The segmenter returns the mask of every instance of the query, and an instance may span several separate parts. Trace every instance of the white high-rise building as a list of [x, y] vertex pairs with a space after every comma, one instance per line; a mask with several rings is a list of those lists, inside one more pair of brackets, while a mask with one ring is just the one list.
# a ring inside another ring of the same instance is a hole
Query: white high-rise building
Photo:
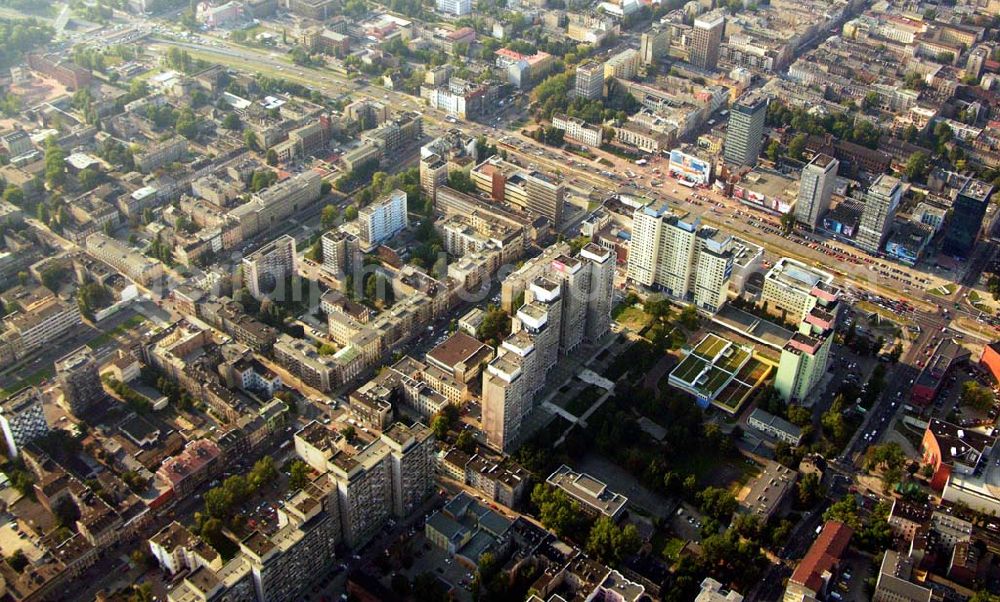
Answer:
[[0, 425], [2, 429], [10, 458], [16, 458], [19, 454], [22, 447], [49, 433], [49, 427], [43, 413], [41, 395], [38, 389], [34, 387], [28, 387], [10, 396], [0, 404]]
[[472, 0], [437, 0], [436, 5], [438, 11], [442, 13], [457, 16], [463, 16], [472, 12]]
[[482, 422], [488, 445], [500, 450], [507, 450], [518, 439], [523, 421], [533, 408], [534, 396], [544, 387], [546, 375], [557, 363], [562, 356], [570, 354], [585, 340], [593, 342], [601, 339], [609, 330], [614, 268], [613, 254], [591, 242], [575, 256], [566, 255], [567, 245], [554, 246], [555, 253], [544, 253], [504, 281], [504, 295], [520, 298], [523, 293], [523, 303], [513, 311], [512, 332], [499, 347], [496, 356], [488, 365], [483, 377]]
[[407, 194], [401, 190], [395, 188], [385, 196], [360, 210], [359, 219], [362, 248], [363, 252], [368, 252], [392, 237], [408, 225], [408, 219]]
[[819, 153], [804, 167], [801, 174], [799, 191], [795, 209], [795, 216], [798, 221], [815, 229], [823, 216], [829, 208], [830, 200], [836, 179], [839, 162], [828, 155]]
[[764, 127], [768, 102], [765, 96], [749, 96], [741, 99], [731, 107], [724, 145], [724, 156], [725, 162], [736, 165], [747, 165], [751, 166], [756, 164], [763, 144]]
[[726, 301], [733, 266], [732, 237], [716, 229], [702, 226], [697, 216], [675, 213], [664, 207], [658, 209], [645, 207], [635, 210], [627, 271], [627, 278], [643, 286], [661, 290], [673, 298], [694, 303], [698, 308], [711, 312], [717, 311]]
[[260, 300], [272, 295], [290, 294], [290, 291], [280, 290], [282, 281], [295, 273], [296, 267], [296, 248], [295, 239], [288, 235], [283, 235], [243, 259], [243, 274], [245, 286], [254, 298]]

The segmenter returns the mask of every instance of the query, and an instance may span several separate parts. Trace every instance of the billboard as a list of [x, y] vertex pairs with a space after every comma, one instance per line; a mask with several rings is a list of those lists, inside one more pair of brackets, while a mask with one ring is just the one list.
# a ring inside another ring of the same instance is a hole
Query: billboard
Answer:
[[747, 205], [763, 209], [769, 212], [783, 214], [792, 211], [792, 205], [784, 200], [775, 198], [769, 198], [762, 193], [752, 190], [738, 184], [733, 187], [733, 192], [732, 196]]
[[700, 185], [708, 185], [711, 178], [711, 164], [708, 162], [699, 158], [682, 152], [678, 150], [671, 150], [670, 155], [668, 169], [670, 174], [675, 176]]

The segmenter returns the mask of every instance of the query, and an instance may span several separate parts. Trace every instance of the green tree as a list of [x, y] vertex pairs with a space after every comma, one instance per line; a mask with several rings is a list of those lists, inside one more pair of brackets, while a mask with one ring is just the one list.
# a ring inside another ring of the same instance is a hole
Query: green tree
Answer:
[[242, 123], [238, 115], [234, 113], [229, 113], [222, 119], [222, 127], [228, 130], [233, 131], [240, 129]]
[[197, 135], [198, 131], [198, 122], [193, 112], [190, 108], [186, 107], [179, 112], [175, 125], [175, 131], [180, 135], [186, 138], [191, 139]]
[[45, 149], [45, 180], [50, 189], [60, 188], [65, 182], [65, 154], [64, 152], [53, 137], [49, 137], [46, 142]]
[[24, 193], [19, 187], [11, 185], [7, 185], [3, 191], [3, 198], [5, 201], [18, 206], [22, 206], [24, 203]]
[[906, 163], [904, 170], [905, 175], [913, 182], [922, 181], [926, 176], [928, 169], [928, 155], [922, 151], [918, 151], [910, 155]]
[[602, 515], [594, 524], [590, 531], [587, 542], [587, 551], [598, 558], [601, 562], [614, 566], [637, 552], [641, 544], [636, 527], [632, 524], [628, 524], [623, 528], [619, 528], [611, 518]]
[[247, 129], [244, 133], [244, 143], [249, 150], [253, 151], [257, 151], [259, 147], [258, 141], [256, 135], [253, 130]]
[[331, 228], [335, 225], [340, 213], [338, 205], [331, 203], [323, 207], [321, 214], [321, 226], [325, 229]]
[[769, 160], [773, 162], [777, 162], [781, 155], [781, 147], [780, 143], [776, 140], [772, 140], [768, 145], [765, 151], [765, 154]]
[[475, 453], [476, 447], [475, 440], [469, 430], [462, 430], [456, 440], [456, 447], [465, 452], [470, 454]]
[[969, 406], [980, 412], [987, 412], [992, 408], [995, 401], [995, 397], [990, 389], [981, 385], [973, 380], [963, 382], [960, 398], [961, 405]]
[[266, 163], [271, 166], [275, 166], [279, 164], [279, 159], [276, 150], [272, 148], [267, 150], [266, 155]]
[[348, 221], [352, 221], [358, 219], [358, 209], [355, 205], [350, 205], [344, 210], [345, 220]]
[[309, 482], [310, 466], [301, 460], [297, 459], [290, 464], [289, 490], [299, 490]]
[[571, 500], [567, 494], [560, 489], [552, 487], [543, 483], [537, 483], [531, 494], [531, 502], [539, 510], [539, 517], [542, 523], [561, 537], [579, 531], [583, 524], [582, 511], [579, 505], [575, 500]]

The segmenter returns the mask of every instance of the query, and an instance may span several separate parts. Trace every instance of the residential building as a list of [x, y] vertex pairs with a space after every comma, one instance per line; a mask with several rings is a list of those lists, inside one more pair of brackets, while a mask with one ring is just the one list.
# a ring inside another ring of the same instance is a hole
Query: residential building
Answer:
[[832, 287], [821, 287], [817, 286], [810, 293], [811, 300], [806, 303], [811, 307], [802, 319], [797, 330], [783, 348], [774, 386], [785, 401], [798, 401], [810, 406], [816, 388], [827, 373], [839, 309], [839, 291]]
[[155, 143], [148, 146], [135, 154], [134, 159], [136, 169], [143, 173], [149, 173], [176, 161], [186, 156], [188, 148], [188, 140], [180, 136], [174, 136], [164, 141]]
[[803, 168], [800, 179], [798, 198], [794, 211], [797, 221], [815, 229], [829, 208], [832, 192], [835, 184], [839, 162], [832, 157], [823, 153], [819, 153]]
[[700, 584], [700, 591], [694, 602], [743, 602], [743, 596], [734, 590], [728, 590], [724, 588], [723, 584], [710, 577], [706, 577]]
[[585, 473], [576, 472], [566, 465], [562, 465], [545, 480], [550, 485], [560, 489], [580, 504], [583, 513], [593, 518], [604, 516], [616, 521], [623, 515], [628, 499], [624, 496], [609, 489], [606, 484]]
[[576, 96], [588, 100], [595, 100], [603, 97], [603, 91], [605, 80], [605, 70], [603, 64], [591, 60], [580, 64], [576, 69], [576, 77], [574, 87]]
[[420, 163], [420, 183], [421, 191], [429, 198], [433, 201], [436, 197], [437, 189], [448, 184], [448, 164], [439, 154], [433, 153], [427, 156], [421, 156]]
[[8, 457], [12, 459], [17, 458], [22, 448], [36, 439], [49, 433], [49, 427], [42, 410], [42, 401], [41, 392], [35, 387], [27, 387], [9, 396], [0, 403], [0, 424], [7, 447]]
[[66, 302], [50, 293], [46, 292], [14, 307], [7, 306], [8, 311], [14, 311], [3, 319], [0, 335], [0, 359], [10, 361], [24, 357], [47, 345], [60, 340], [72, 330], [82, 323], [79, 307], [76, 302]]
[[99, 374], [99, 367], [91, 349], [85, 345], [77, 349], [55, 361], [55, 378], [63, 393], [63, 404], [74, 416], [83, 417], [90, 410], [104, 401], [106, 396]]
[[469, 14], [472, 10], [472, 4], [471, 0], [436, 0], [436, 6], [438, 11], [442, 13], [459, 17]]
[[178, 498], [183, 497], [194, 491], [201, 484], [213, 477], [221, 468], [221, 451], [218, 445], [210, 439], [203, 438], [189, 441], [181, 453], [164, 460], [156, 474], [161, 480], [169, 485]]
[[996, 437], [962, 427], [933, 417], [925, 429], [921, 444], [922, 464], [927, 465], [934, 471], [930, 481], [931, 487], [937, 491], [943, 490], [953, 476], [962, 475], [971, 476], [987, 467], [990, 455], [996, 443]]
[[889, 549], [884, 554], [872, 599], [872, 602], [929, 602], [933, 599], [932, 590], [912, 582], [911, 577], [913, 569], [913, 563], [912, 559], [893, 549]]
[[959, 191], [952, 205], [949, 226], [945, 229], [942, 247], [942, 252], [955, 257], [966, 258], [971, 255], [979, 235], [990, 199], [993, 192], [993, 186], [986, 182], [973, 178], [969, 178]]
[[742, 98], [730, 108], [729, 120], [724, 145], [724, 158], [726, 162], [739, 166], [752, 166], [756, 164], [762, 148], [764, 128], [768, 101], [764, 95], [751, 95]]
[[903, 187], [899, 179], [882, 173], [863, 195], [864, 204], [857, 234], [855, 238], [856, 244], [866, 252], [874, 254], [880, 251], [888, 235], [903, 193]]
[[654, 25], [650, 30], [641, 34], [640, 41], [640, 58], [643, 65], [654, 65], [667, 56], [671, 43], [671, 27]]
[[801, 428], [778, 416], [776, 416], [760, 408], [755, 408], [747, 418], [747, 425], [761, 432], [788, 444], [794, 447], [798, 446], [801, 442], [802, 436], [802, 432]]
[[804, 599], [826, 599], [831, 586], [837, 575], [842, 558], [847, 549], [853, 530], [845, 524], [838, 521], [827, 521], [818, 536], [797, 566], [787, 583], [782, 602], [800, 602]]
[[701, 225], [700, 216], [672, 211], [665, 205], [658, 208], [647, 206], [636, 209], [633, 215], [632, 235], [626, 277], [637, 284], [664, 292], [671, 297], [695, 304], [698, 308], [715, 313], [726, 302], [733, 265], [732, 237], [714, 228]]
[[322, 259], [322, 269], [338, 278], [350, 274], [361, 266], [362, 259], [358, 237], [339, 230], [331, 230], [324, 233], [321, 237]]
[[392, 511], [395, 516], [402, 519], [407, 517], [417, 510], [434, 488], [435, 484], [433, 460], [435, 449], [435, 439], [429, 429], [421, 423], [416, 423], [410, 428], [401, 423], [396, 423], [381, 433], [381, 440], [388, 449], [393, 494], [392, 503]]
[[296, 248], [295, 239], [289, 235], [284, 235], [267, 244], [243, 259], [242, 263], [244, 283], [251, 295], [256, 299], [261, 300], [274, 296], [278, 301], [287, 300], [285, 296], [291, 295], [292, 290], [285, 290], [284, 282], [296, 273]]
[[369, 252], [383, 242], [391, 238], [408, 225], [407, 194], [401, 190], [395, 189], [380, 199], [364, 207], [359, 211], [360, 239], [362, 251]]
[[[612, 257], [598, 246], [586, 246], [577, 256], [569, 257], [567, 244], [551, 245], [545, 252], [506, 277], [502, 284], [502, 304], [513, 313], [512, 332], [501, 344], [494, 359], [489, 363], [483, 378], [483, 421], [488, 445], [501, 450], [508, 449], [518, 437], [523, 419], [533, 409], [533, 397], [543, 385], [548, 371], [555, 365], [560, 355], [568, 353], [585, 338], [591, 341], [599, 340], [607, 331], [610, 319], [606, 313], [610, 308]], [[514, 299], [522, 299], [520, 307], [514, 307]]]
[[609, 58], [604, 64], [604, 79], [615, 78], [626, 80], [634, 79], [637, 75], [641, 62], [641, 57], [638, 51], [630, 48], [622, 51]]
[[759, 475], [752, 477], [746, 488], [743, 496], [739, 501], [741, 512], [758, 517], [761, 524], [765, 524], [775, 516], [780, 514], [789, 495], [793, 493], [798, 475], [797, 471], [791, 469], [777, 462], [769, 460], [764, 460], [762, 470]]
[[462, 332], [457, 332], [446, 340], [429, 351], [426, 356], [428, 364], [437, 367], [444, 372], [453, 376], [455, 380], [461, 383], [469, 383], [475, 381], [485, 365], [493, 358], [493, 349], [476, 339]]
[[764, 276], [764, 283], [761, 295], [761, 303], [766, 311], [783, 317], [787, 321], [796, 324], [803, 321], [820, 299], [832, 301], [838, 291], [833, 285], [833, 275], [809, 266], [793, 258], [781, 257]]
[[700, 16], [695, 19], [691, 36], [689, 62], [697, 68], [707, 71], [714, 71], [717, 67], [720, 47], [725, 27], [725, 16], [719, 11]]
[[479, 503], [465, 492], [460, 492], [441, 509], [429, 517], [425, 524], [425, 536], [431, 544], [444, 551], [462, 565], [473, 570], [478, 566], [480, 555], [489, 552], [496, 554], [508, 549], [507, 536], [512, 524], [511, 520]]
[[563, 114], [558, 114], [552, 116], [552, 124], [555, 128], [563, 131], [565, 140], [569, 142], [593, 148], [601, 147], [602, 142], [603, 128], [598, 125], [592, 125], [579, 118], [573, 117], [569, 117]]
[[88, 254], [101, 261], [111, 266], [133, 281], [144, 286], [149, 286], [159, 280], [163, 275], [163, 266], [158, 260], [150, 258], [125, 244], [100, 232], [96, 232], [87, 237], [85, 247]]

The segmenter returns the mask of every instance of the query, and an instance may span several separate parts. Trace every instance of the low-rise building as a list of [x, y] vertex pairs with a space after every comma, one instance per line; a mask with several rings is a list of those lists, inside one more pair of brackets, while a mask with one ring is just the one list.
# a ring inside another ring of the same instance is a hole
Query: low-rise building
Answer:
[[628, 499], [624, 496], [607, 488], [604, 483], [587, 474], [574, 471], [566, 465], [562, 465], [546, 479], [547, 483], [562, 490], [573, 499], [580, 503], [582, 510], [587, 514], [594, 517], [606, 516], [616, 521], [623, 515]]

